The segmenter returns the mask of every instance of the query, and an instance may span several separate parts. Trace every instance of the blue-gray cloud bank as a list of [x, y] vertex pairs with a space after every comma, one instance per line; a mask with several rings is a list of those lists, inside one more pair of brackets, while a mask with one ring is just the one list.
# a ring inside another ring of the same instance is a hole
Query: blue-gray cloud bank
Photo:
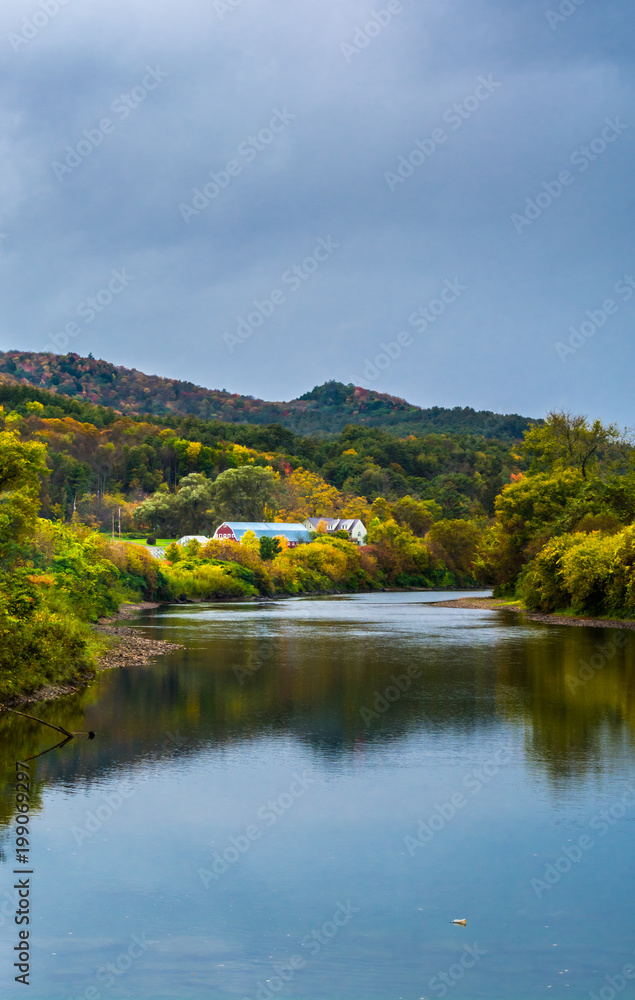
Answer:
[[463, 405], [536, 415], [561, 407], [633, 425], [631, 373], [635, 316], [635, 248], [632, 237], [634, 10], [618, 0], [377, 0], [183, 0], [177, 5], [128, 0], [5, 0], [1, 12], [3, 153], [0, 258], [3, 288], [2, 348], [87, 353], [155, 373], [268, 398], [291, 398], [328, 378], [353, 381], [427, 405]]

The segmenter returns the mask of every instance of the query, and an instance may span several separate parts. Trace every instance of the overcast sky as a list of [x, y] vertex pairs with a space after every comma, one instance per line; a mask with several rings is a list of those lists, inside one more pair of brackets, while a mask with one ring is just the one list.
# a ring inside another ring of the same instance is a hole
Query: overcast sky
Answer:
[[623, 0], [457, 0], [152, 0], [4, 0], [0, 11], [2, 144], [0, 269], [3, 293], [1, 349], [76, 351], [153, 373], [271, 399], [289, 399], [330, 378], [403, 396], [420, 405], [461, 405], [538, 416], [555, 407], [635, 425], [632, 382], [635, 296], [624, 275], [635, 275], [633, 200], [635, 8]]

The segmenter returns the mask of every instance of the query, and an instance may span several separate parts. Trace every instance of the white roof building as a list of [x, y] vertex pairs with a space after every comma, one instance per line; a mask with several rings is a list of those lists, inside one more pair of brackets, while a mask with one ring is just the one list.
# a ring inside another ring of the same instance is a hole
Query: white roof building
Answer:
[[175, 543], [180, 546], [185, 546], [191, 541], [195, 540], [199, 542], [203, 545], [209, 541], [209, 537], [198, 535], [191, 535], [187, 536], [184, 536]]
[[302, 543], [310, 542], [309, 532], [303, 524], [297, 523], [267, 522], [229, 522], [225, 521], [217, 528], [213, 538], [240, 542], [247, 531], [253, 532], [257, 538], [282, 536], [286, 538], [290, 547], [294, 547]]
[[329, 517], [314, 517], [305, 519], [304, 526], [310, 531], [317, 531], [319, 523], [324, 523], [329, 534], [339, 530], [347, 530], [350, 539], [358, 544], [364, 544], [367, 534], [367, 530], [363, 523], [360, 519], [353, 518], [347, 519], [341, 519]]

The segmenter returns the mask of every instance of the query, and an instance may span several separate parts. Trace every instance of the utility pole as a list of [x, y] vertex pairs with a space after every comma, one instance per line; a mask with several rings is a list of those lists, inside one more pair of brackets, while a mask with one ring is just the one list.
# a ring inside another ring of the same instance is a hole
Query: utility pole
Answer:
[[121, 540], [121, 509], [119, 506], [118, 511], [118, 528], [119, 540]]
[[112, 514], [112, 541], [114, 542], [115, 535], [114, 520], [114, 509], [113, 507]]

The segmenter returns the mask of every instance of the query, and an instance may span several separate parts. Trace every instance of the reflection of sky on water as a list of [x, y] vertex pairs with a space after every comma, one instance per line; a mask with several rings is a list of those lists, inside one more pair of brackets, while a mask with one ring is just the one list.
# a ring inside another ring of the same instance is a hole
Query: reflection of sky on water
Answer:
[[[530, 884], [589, 828], [594, 816], [617, 801], [633, 776], [630, 647], [577, 699], [568, 698], [561, 676], [599, 641], [593, 630], [540, 627], [510, 615], [422, 607], [432, 594], [383, 594], [360, 597], [166, 609], [144, 619], [153, 633], [186, 636], [187, 651], [163, 658], [150, 668], [104, 673], [89, 693], [37, 710], [71, 729], [95, 729], [93, 743], [73, 743], [38, 762], [43, 808], [33, 816], [37, 888], [33, 1000], [68, 1000], [93, 987], [106, 997], [256, 999], [258, 984], [275, 976], [274, 966], [299, 953], [307, 962], [277, 996], [310, 1000], [358, 1000], [431, 995], [430, 978], [459, 960], [464, 943], [476, 943], [488, 953], [452, 989], [452, 996], [481, 999], [588, 994], [633, 956], [629, 929], [635, 808], [600, 837], [582, 860], [539, 899]], [[422, 664], [421, 678], [371, 726], [364, 726], [359, 711], [411, 663]], [[314, 958], [301, 941], [349, 900], [359, 911]], [[109, 987], [96, 974], [144, 933], [149, 945]], [[274, 651], [241, 686], [232, 669], [252, 648]], [[432, 819], [440, 827], [426, 845], [410, 851], [406, 841]], [[213, 879], [213, 861], [232, 849], [238, 855]], [[0, 927], [0, 969], [6, 960], [12, 931]], [[240, 853], [235, 846], [250, 828], [261, 834]], [[15, 992], [3, 970], [2, 996]], [[467, 916], [465, 931], [449, 921]], [[19, 751], [22, 730], [10, 730]], [[453, 816], [447, 803], [462, 796]], [[129, 798], [117, 790], [128, 779]], [[298, 795], [297, 774], [308, 787]]]

